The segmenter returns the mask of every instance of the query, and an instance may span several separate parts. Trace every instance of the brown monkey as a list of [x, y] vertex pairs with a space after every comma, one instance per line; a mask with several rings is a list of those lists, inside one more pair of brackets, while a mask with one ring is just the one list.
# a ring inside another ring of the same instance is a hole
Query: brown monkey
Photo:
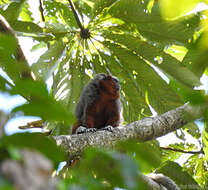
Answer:
[[99, 129], [109, 130], [112, 131], [113, 127], [117, 127], [119, 125], [121, 117], [121, 112], [122, 106], [119, 97], [119, 93], [120, 87], [118, 79], [116, 77], [108, 75], [102, 73], [96, 75], [86, 86], [83, 91], [81, 95], [75, 111], [76, 116], [78, 121], [74, 126], [72, 130], [72, 134], [79, 133], [89, 132], [93, 132]]

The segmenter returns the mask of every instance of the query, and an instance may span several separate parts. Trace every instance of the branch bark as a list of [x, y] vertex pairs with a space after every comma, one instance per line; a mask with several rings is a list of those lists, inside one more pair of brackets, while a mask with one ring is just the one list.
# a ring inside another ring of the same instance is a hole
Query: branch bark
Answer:
[[90, 133], [74, 135], [63, 135], [54, 137], [58, 145], [62, 146], [69, 155], [70, 160], [75, 158], [81, 156], [85, 148], [90, 147], [113, 148], [116, 143], [120, 141], [123, 141], [131, 139], [135, 139], [141, 142], [154, 139], [162, 136], [183, 127], [186, 124], [198, 118], [202, 115], [205, 108], [207, 107], [202, 106], [194, 107], [189, 104], [186, 104], [182, 106], [158, 116], [150, 118], [145, 118], [141, 120], [131, 123], [123, 127], [118, 127], [114, 129], [114, 132], [102, 131], [98, 131], [94, 133]]

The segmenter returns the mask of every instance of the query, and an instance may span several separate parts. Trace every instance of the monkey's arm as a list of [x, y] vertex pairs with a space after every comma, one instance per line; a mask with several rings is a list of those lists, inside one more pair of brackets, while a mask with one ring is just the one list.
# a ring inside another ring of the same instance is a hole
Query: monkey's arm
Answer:
[[96, 104], [92, 106], [88, 106], [86, 109], [85, 114], [85, 119], [84, 124], [85, 124], [87, 128], [95, 128], [96, 111]]
[[106, 124], [106, 126], [110, 126], [109, 125], [113, 127], [117, 127], [119, 124], [120, 116], [118, 112], [114, 113], [112, 113], [112, 114], [109, 118]]
[[90, 132], [95, 132], [96, 130], [95, 126], [94, 125], [95, 115], [95, 111], [93, 107], [92, 106], [88, 106], [83, 114], [84, 114], [83, 120], [81, 123], [80, 121], [76, 123], [72, 130], [72, 134], [78, 134]]
[[121, 109], [121, 103], [119, 99], [116, 99], [118, 100], [111, 102], [113, 103], [108, 104], [106, 111], [107, 112], [106, 114], [108, 115], [108, 119], [106, 123], [106, 126], [110, 126], [109, 125], [113, 127], [115, 127], [119, 126], [120, 120], [121, 119], [120, 116], [122, 107]]

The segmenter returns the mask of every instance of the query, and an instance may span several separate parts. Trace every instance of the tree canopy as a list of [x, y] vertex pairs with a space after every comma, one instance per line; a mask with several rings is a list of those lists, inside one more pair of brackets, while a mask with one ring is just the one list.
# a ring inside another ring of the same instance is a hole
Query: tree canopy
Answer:
[[[70, 129], [74, 122], [74, 110], [82, 90], [89, 80], [97, 73], [107, 73], [118, 77], [121, 85], [120, 95], [123, 106], [124, 125], [158, 114], [159, 115], [177, 108], [187, 102], [194, 106], [203, 106], [207, 104], [206, 89], [200, 89], [202, 76], [207, 76], [208, 57], [207, 34], [207, 11], [190, 12], [200, 1], [194, 1], [186, 2], [185, 0], [177, 1], [177, 7], [169, 1], [141, 0], [63, 0], [40, 0], [35, 3], [39, 5], [39, 10], [33, 9], [31, 0], [0, 0], [0, 92], [12, 95], [19, 95], [25, 98], [26, 103], [16, 107], [9, 113], [0, 112], [0, 152], [0, 165], [4, 166], [6, 160], [14, 161], [18, 165], [21, 161], [26, 163], [24, 148], [31, 150], [37, 150], [50, 160], [52, 166], [46, 171], [50, 173], [57, 168], [61, 161], [66, 161], [65, 152], [56, 145], [52, 136], [69, 134]], [[161, 147], [156, 139], [143, 143], [132, 140], [118, 144], [113, 150], [94, 148], [87, 149], [77, 167], [64, 169], [59, 172], [56, 184], [59, 190], [72, 189], [111, 189], [115, 188], [136, 189], [146, 189], [139, 177], [138, 174], [156, 171], [170, 177], [183, 189], [206, 189], [207, 185], [207, 120], [207, 110], [197, 117], [201, 119], [201, 127], [191, 120], [175, 133], [179, 143], [171, 144], [167, 147]], [[44, 126], [52, 131], [49, 137], [34, 133], [20, 133], [8, 136], [3, 132], [6, 122], [10, 119], [24, 114], [30, 116], [39, 116], [44, 122]], [[37, 62], [29, 64], [21, 48], [21, 41], [19, 37], [31, 38], [35, 44], [30, 51], [44, 50]], [[11, 185], [0, 172], [0, 188], [12, 189]], [[189, 153], [190, 155], [180, 166], [176, 160]], [[193, 138], [199, 145], [187, 141], [187, 136]], [[36, 11], [39, 11], [40, 18], [33, 16]], [[47, 188], [51, 189], [47, 179]], [[49, 84], [48, 80], [52, 80], [52, 84]], [[25, 163], [22, 167], [26, 167]]]

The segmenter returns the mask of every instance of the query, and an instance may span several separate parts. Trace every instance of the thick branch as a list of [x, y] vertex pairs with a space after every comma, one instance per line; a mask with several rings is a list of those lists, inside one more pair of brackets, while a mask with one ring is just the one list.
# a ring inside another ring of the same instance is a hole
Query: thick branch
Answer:
[[113, 148], [116, 142], [123, 141], [131, 139], [136, 139], [141, 142], [157, 138], [183, 127], [187, 123], [201, 116], [205, 108], [199, 107], [193, 107], [188, 104], [184, 105], [173, 110], [169, 111], [159, 116], [152, 118], [145, 118], [139, 121], [136, 121], [123, 127], [119, 127], [115, 128], [114, 132], [98, 131], [94, 133], [90, 133], [75, 135], [67, 135], [58, 136], [54, 137], [57, 142], [57, 144], [62, 146], [69, 154], [69, 159], [73, 159], [73, 158], [81, 155], [85, 148], [90, 147], [88, 146], [96, 147], [109, 148]]

